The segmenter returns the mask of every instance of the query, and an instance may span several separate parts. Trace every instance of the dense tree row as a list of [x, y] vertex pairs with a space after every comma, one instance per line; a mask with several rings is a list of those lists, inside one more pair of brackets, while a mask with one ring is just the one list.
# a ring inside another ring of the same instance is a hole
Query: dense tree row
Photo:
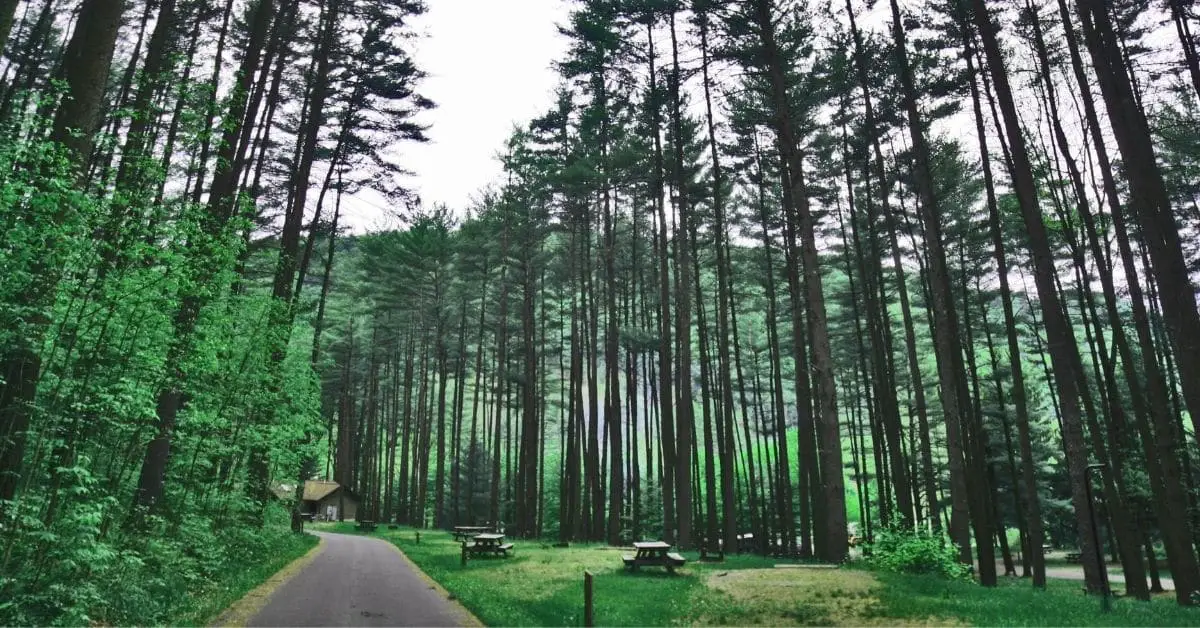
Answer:
[[[561, 29], [569, 44], [556, 106], [514, 133], [503, 153], [504, 180], [458, 220], [445, 208], [425, 211], [401, 231], [361, 237], [334, 273], [335, 291], [357, 303], [323, 371], [327, 394], [338, 398], [330, 426], [332, 471], [361, 491], [376, 518], [436, 526], [500, 519], [521, 535], [618, 542], [659, 536], [685, 547], [735, 545], [739, 534], [753, 533], [759, 550], [843, 561], [851, 534], [867, 538], [882, 526], [945, 535], [986, 586], [1017, 569], [1044, 587], [1043, 545], [1079, 546], [1089, 589], [1102, 589], [1101, 556], [1110, 552], [1128, 575], [1128, 594], [1147, 600], [1165, 558], [1182, 604], [1199, 585], [1195, 412], [1190, 412], [1192, 343], [1196, 142], [1195, 9], [1180, 3], [1120, 2], [789, 2], [623, 2], [580, 0]], [[1092, 539], [1093, 512], [1103, 538]]]

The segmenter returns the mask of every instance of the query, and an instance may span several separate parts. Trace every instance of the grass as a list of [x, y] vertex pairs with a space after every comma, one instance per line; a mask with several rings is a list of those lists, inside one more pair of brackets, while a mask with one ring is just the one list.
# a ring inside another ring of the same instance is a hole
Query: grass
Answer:
[[207, 626], [215, 617], [291, 562], [301, 557], [316, 545], [320, 539], [310, 534], [283, 534], [274, 548], [263, 556], [247, 560], [245, 568], [228, 572], [225, 577], [209, 586], [188, 592], [169, 620], [164, 624], [176, 626]]
[[[476, 559], [461, 567], [459, 546], [446, 531], [423, 530], [418, 545], [414, 528], [381, 529], [373, 534], [389, 540], [487, 625], [541, 626], [582, 625], [583, 571], [594, 574], [595, 621], [603, 626], [736, 625], [1006, 625], [1029, 626], [1092, 625], [1163, 626], [1200, 625], [1200, 610], [1178, 608], [1169, 596], [1147, 604], [1118, 598], [1111, 614], [1101, 615], [1098, 598], [1082, 595], [1079, 582], [1053, 581], [1047, 591], [1034, 591], [1027, 581], [1005, 579], [1001, 587], [986, 590], [972, 583], [876, 572], [857, 568], [823, 569], [754, 556], [730, 556], [724, 563], [698, 563], [696, 553], [684, 553], [689, 563], [673, 576], [656, 569], [625, 573], [618, 549], [600, 545], [574, 545], [560, 549], [534, 541], [513, 540], [517, 548], [512, 558]], [[317, 528], [354, 534], [352, 523]]]
[[882, 586], [879, 592], [881, 606], [891, 616], [901, 618], [928, 617], [955, 617], [970, 625], [1041, 626], [1082, 625], [1099, 626], [1200, 626], [1200, 609], [1183, 608], [1176, 605], [1172, 594], [1161, 595], [1149, 603], [1126, 599], [1114, 599], [1112, 611], [1107, 614], [1101, 613], [1099, 597], [1083, 595], [1081, 582], [1050, 579], [1046, 591], [1036, 591], [1024, 580], [1002, 579], [1001, 585], [993, 589], [986, 589], [969, 582], [949, 582], [933, 578], [880, 573], [877, 577]]

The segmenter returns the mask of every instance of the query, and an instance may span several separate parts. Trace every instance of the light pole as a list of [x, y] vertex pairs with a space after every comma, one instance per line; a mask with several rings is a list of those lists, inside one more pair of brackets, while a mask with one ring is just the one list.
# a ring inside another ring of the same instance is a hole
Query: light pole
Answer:
[[1106, 564], [1104, 557], [1104, 552], [1099, 535], [1095, 504], [1093, 500], [1091, 474], [1092, 470], [1104, 470], [1104, 464], [1091, 464], [1085, 468], [1085, 483], [1086, 495], [1088, 503], [1092, 537], [1102, 577], [1102, 611], [1108, 613], [1111, 609], [1111, 597]]

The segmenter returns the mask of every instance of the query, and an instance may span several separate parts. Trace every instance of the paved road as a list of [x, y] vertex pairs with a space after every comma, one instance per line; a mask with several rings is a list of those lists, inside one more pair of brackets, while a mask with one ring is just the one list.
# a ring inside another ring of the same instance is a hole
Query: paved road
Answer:
[[[1048, 578], [1081, 581], [1085, 580], [1082, 566], [1048, 565], [1046, 569]], [[1124, 577], [1119, 564], [1109, 563], [1108, 572], [1110, 582], [1113, 586], [1112, 588], [1120, 590], [1124, 588]], [[1173, 579], [1165, 576], [1160, 579], [1164, 590], [1174, 591]], [[1002, 575], [1005, 567], [1001, 561], [997, 566], [997, 573]], [[1021, 573], [1021, 567], [1018, 563], [1016, 572]]]
[[249, 620], [248, 626], [460, 626], [475, 623], [470, 615], [431, 585], [390, 543], [376, 538], [316, 532], [323, 540], [324, 548], [303, 570], [273, 593], [265, 607]]

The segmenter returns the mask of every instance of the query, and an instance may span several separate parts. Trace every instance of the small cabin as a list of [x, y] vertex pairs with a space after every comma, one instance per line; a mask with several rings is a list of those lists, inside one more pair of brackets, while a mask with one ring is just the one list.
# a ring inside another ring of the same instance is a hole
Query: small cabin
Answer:
[[334, 521], [343, 520], [355, 520], [360, 499], [353, 493], [335, 481], [310, 480], [305, 482], [301, 509], [301, 513], [312, 520]]

